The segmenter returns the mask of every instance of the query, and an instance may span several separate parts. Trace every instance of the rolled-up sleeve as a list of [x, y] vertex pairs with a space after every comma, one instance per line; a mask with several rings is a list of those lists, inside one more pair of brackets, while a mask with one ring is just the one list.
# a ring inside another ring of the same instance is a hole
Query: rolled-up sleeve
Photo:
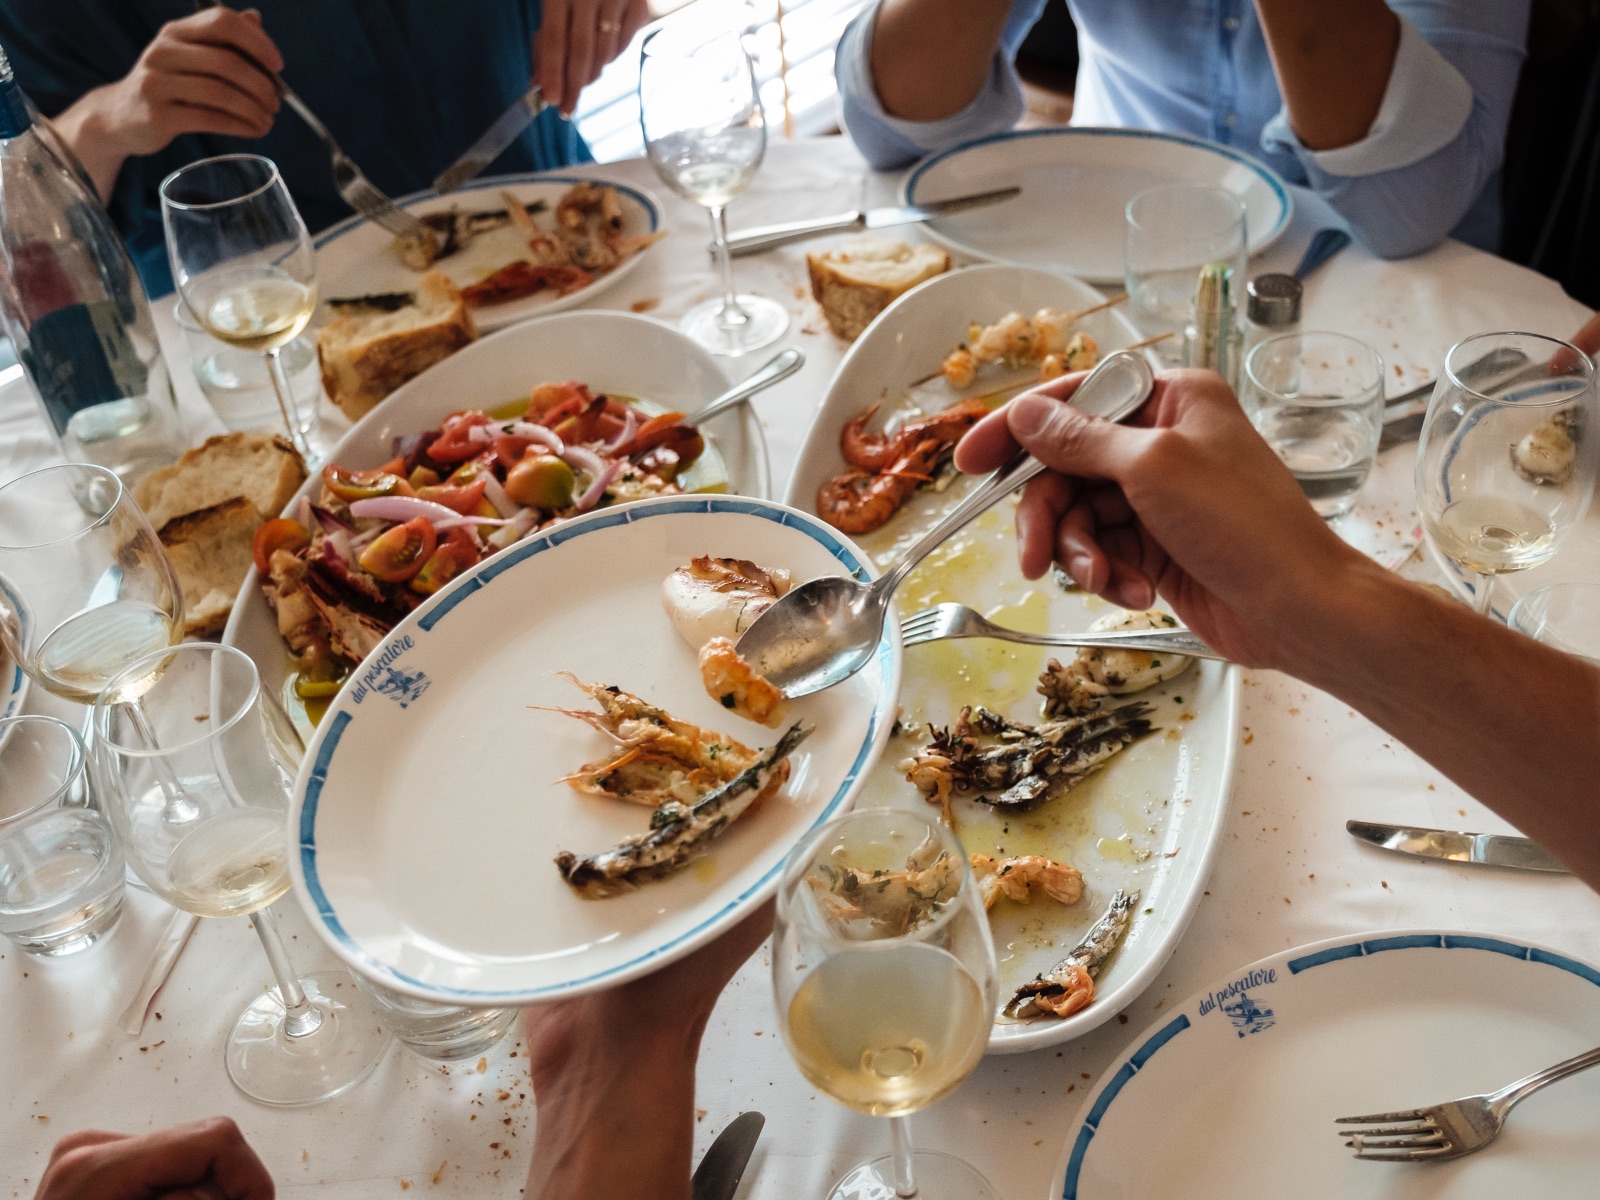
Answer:
[[1263, 128], [1263, 148], [1293, 153], [1304, 166], [1309, 184], [1342, 215], [1365, 245], [1381, 257], [1398, 258], [1425, 251], [1443, 240], [1466, 216], [1502, 165], [1506, 132], [1524, 53], [1529, 0], [1496, 0], [1492, 3], [1432, 0], [1392, 5], [1401, 20], [1401, 39], [1381, 107], [1366, 137], [1353, 144], [1321, 152], [1306, 148], [1292, 132], [1286, 111], [1281, 111]]
[[840, 38], [835, 61], [835, 74], [841, 102], [842, 124], [860, 152], [875, 169], [883, 170], [901, 166], [927, 154], [1013, 127], [1022, 115], [1025, 107], [1020, 80], [1013, 64], [1016, 51], [1039, 16], [1046, 0], [1014, 0], [1001, 40], [982, 89], [967, 107], [947, 118], [923, 122], [907, 120], [887, 114], [879, 100], [871, 70], [871, 43], [880, 4], [874, 2], [851, 23]]

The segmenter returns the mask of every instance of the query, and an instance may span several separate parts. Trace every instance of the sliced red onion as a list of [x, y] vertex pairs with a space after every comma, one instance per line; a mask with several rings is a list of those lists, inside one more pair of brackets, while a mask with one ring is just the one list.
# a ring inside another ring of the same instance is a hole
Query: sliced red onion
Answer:
[[498, 512], [501, 517], [514, 517], [520, 510], [520, 506], [510, 499], [505, 492], [500, 482], [491, 473], [485, 472], [485, 497]]
[[436, 532], [442, 532], [448, 529], [461, 526], [505, 526], [516, 520], [515, 516], [508, 519], [456, 514], [452, 514], [452, 520], [432, 520]]
[[428, 432], [421, 432], [393, 437], [391, 441], [391, 451], [393, 456], [402, 458], [409, 463], [413, 455], [421, 450], [428, 436]]
[[638, 424], [637, 418], [633, 409], [629, 406], [626, 410], [623, 428], [616, 437], [605, 443], [604, 448], [608, 453], [613, 452], [630, 442], [637, 432]]
[[473, 425], [467, 432], [467, 439], [469, 443], [476, 445], [487, 445], [491, 443], [495, 435], [493, 430], [488, 425]]
[[575, 507], [578, 512], [585, 512], [596, 505], [603, 495], [606, 488], [623, 469], [626, 464], [620, 459], [605, 466], [575, 503]]
[[397, 522], [403, 522], [423, 516], [437, 527], [447, 522], [456, 523], [460, 514], [444, 505], [414, 497], [400, 496], [383, 496], [356, 500], [350, 504], [350, 513], [357, 518], [375, 518]]
[[354, 526], [336, 513], [324, 507], [313, 504], [309, 507], [316, 521], [327, 534], [337, 531], [354, 532]]
[[560, 455], [564, 454], [565, 448], [562, 438], [546, 427], [522, 419], [512, 423], [507, 431], [512, 435], [526, 437], [545, 446], [553, 453]]
[[308, 531], [312, 530], [314, 519], [311, 501], [308, 496], [302, 495], [297, 501], [294, 512], [294, 518]]
[[572, 467], [583, 470], [593, 479], [598, 478], [607, 468], [606, 460], [592, 451], [574, 445], [559, 452], [559, 456]]
[[334, 530], [326, 532], [322, 544], [322, 558], [336, 561], [348, 567], [355, 566], [355, 555], [351, 547], [351, 538], [349, 533], [344, 530]]
[[538, 512], [532, 509], [523, 509], [486, 539], [489, 546], [496, 550], [502, 549], [513, 544], [529, 533], [538, 524]]

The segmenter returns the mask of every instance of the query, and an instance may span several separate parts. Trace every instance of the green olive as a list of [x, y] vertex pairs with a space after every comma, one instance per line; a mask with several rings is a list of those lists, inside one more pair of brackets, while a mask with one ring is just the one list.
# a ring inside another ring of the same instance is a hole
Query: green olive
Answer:
[[571, 467], [559, 457], [531, 450], [509, 470], [504, 485], [504, 490], [510, 499], [524, 506], [547, 510], [558, 510], [570, 506], [573, 501], [576, 479]]

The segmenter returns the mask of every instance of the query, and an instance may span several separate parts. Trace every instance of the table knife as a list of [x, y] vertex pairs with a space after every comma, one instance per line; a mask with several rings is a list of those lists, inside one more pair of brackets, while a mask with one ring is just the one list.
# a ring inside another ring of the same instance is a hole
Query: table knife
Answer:
[[[1379, 451], [1418, 439], [1437, 380], [1430, 381], [1386, 401]], [[1463, 373], [1467, 382], [1487, 387], [1503, 387], [1516, 380], [1527, 363], [1527, 355], [1513, 348], [1501, 348], [1487, 353], [1468, 365]]]
[[732, 1200], [764, 1126], [765, 1118], [759, 1111], [739, 1114], [715, 1139], [693, 1174], [691, 1182], [691, 1200]]
[[1351, 820], [1346, 823], [1347, 831], [1358, 839], [1386, 850], [1415, 856], [1462, 863], [1472, 863], [1547, 873], [1568, 873], [1567, 869], [1535, 842], [1523, 837], [1400, 826]]
[[442, 196], [476, 176], [502, 153], [547, 105], [543, 98], [540, 86], [535, 84], [505, 111], [470, 148], [436, 178], [433, 185], [436, 192]]
[[929, 220], [1011, 199], [1020, 194], [1020, 187], [1009, 187], [992, 191], [921, 204], [852, 211], [833, 216], [758, 227], [740, 232], [729, 238], [730, 251], [735, 256], [758, 252], [791, 242], [833, 233], [875, 229]]

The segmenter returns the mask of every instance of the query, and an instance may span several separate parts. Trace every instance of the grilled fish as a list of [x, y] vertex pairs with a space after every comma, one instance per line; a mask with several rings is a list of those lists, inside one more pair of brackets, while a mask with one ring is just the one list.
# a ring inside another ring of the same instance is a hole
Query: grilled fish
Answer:
[[1006, 1017], [1025, 1018], [1048, 1015], [1067, 1017], [1086, 1007], [1095, 998], [1094, 978], [1126, 932], [1132, 909], [1142, 893], [1118, 890], [1112, 898], [1106, 912], [1066, 958], [1019, 988], [1003, 1010]]

